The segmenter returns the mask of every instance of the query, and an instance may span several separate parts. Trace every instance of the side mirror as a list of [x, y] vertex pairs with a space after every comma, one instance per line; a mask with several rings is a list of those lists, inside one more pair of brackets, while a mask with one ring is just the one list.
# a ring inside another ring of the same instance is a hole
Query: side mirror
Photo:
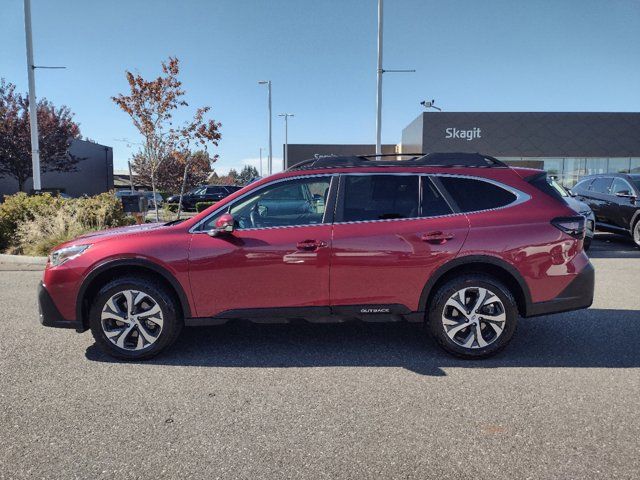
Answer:
[[234, 231], [234, 227], [235, 221], [233, 216], [229, 213], [225, 213], [218, 218], [215, 223], [215, 228], [209, 231], [208, 234], [213, 237], [231, 233]]

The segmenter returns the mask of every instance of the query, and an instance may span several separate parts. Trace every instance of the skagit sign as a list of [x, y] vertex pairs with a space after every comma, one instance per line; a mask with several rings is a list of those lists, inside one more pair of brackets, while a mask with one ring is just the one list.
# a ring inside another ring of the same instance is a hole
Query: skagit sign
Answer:
[[482, 130], [478, 127], [467, 129], [461, 129], [450, 127], [445, 129], [445, 139], [464, 139], [468, 141], [473, 141], [471, 140], [482, 138], [481, 134]]

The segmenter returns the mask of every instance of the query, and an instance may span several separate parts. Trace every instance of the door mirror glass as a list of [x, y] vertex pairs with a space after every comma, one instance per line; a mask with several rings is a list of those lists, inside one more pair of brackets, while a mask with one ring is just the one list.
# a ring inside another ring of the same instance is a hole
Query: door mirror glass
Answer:
[[234, 230], [234, 225], [235, 221], [233, 216], [229, 213], [225, 213], [216, 219], [215, 224], [215, 228], [208, 231], [209, 235], [213, 237], [232, 233]]

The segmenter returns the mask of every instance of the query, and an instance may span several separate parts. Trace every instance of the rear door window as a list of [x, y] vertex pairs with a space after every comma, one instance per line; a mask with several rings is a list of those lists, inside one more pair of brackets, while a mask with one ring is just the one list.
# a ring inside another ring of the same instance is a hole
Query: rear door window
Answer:
[[439, 178], [445, 188], [463, 212], [473, 212], [498, 208], [506, 206], [514, 202], [517, 198], [515, 194], [495, 184], [479, 179], [462, 177], [444, 176], [440, 176]]
[[596, 193], [605, 194], [609, 194], [609, 188], [612, 182], [612, 177], [597, 177], [590, 186], [589, 190]]
[[413, 218], [419, 217], [419, 175], [344, 175], [344, 194], [343, 221], [362, 221]]

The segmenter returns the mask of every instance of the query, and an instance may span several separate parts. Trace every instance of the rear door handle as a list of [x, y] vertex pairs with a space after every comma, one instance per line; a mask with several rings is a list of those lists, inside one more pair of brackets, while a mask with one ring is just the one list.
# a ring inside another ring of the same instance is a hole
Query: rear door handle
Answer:
[[447, 233], [440, 231], [430, 232], [426, 233], [421, 236], [421, 240], [433, 244], [443, 244], [455, 237], [455, 235], [451, 233]]
[[297, 243], [297, 250], [310, 251], [317, 250], [318, 248], [322, 248], [327, 246], [327, 242], [323, 241], [311, 240], [306, 240]]

